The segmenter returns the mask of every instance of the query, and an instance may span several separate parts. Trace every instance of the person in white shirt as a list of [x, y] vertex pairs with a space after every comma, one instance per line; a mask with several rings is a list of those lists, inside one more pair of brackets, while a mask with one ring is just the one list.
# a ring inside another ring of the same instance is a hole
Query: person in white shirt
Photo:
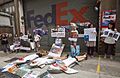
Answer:
[[[88, 56], [93, 57], [94, 53], [94, 49], [96, 46], [96, 41], [85, 41], [87, 48], [87, 54]], [[93, 28], [93, 24], [89, 24], [88, 27], [89, 28]], [[91, 32], [97, 35], [96, 29], [95, 31]]]
[[[109, 36], [105, 38], [104, 41], [105, 47], [104, 51], [105, 53], [104, 57], [105, 59], [107, 55], [109, 55], [111, 60], [112, 59], [113, 59], [114, 54], [115, 56], [115, 45], [116, 41], [114, 40], [112, 36]], [[114, 22], [110, 22], [108, 28], [109, 30], [114, 32], [114, 33], [118, 31], [115, 29], [115, 23]], [[103, 32], [104, 32], [104, 31], [103, 30]]]
[[35, 34], [34, 36], [35, 48], [37, 52], [40, 46], [40, 42], [39, 44], [41, 37], [41, 36], [36, 33]]
[[78, 35], [77, 26], [75, 23], [70, 23], [72, 29], [70, 33], [70, 38], [69, 39], [72, 43], [72, 41], [77, 42]]

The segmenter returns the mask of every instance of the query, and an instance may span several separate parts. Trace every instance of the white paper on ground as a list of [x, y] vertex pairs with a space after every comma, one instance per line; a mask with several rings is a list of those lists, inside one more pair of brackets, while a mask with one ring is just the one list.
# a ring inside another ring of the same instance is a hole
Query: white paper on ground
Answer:
[[51, 52], [49, 52], [48, 56], [51, 57], [60, 57], [60, 54], [56, 54]]
[[38, 55], [34, 54], [30, 55], [29, 55], [23, 58], [23, 60], [19, 60], [19, 59], [13, 62], [19, 64], [21, 63], [24, 63], [28, 60], [32, 60], [38, 57]]
[[32, 63], [31, 61], [30, 66], [37, 66], [38, 64], [38, 66], [46, 63], [47, 58], [38, 58], [32, 61], [35, 63]]
[[67, 71], [64, 71], [65, 73], [70, 74], [78, 73], [78, 71], [71, 68], [68, 68]]
[[53, 59], [47, 59], [46, 62], [46, 64], [50, 64], [55, 62], [55, 60]]
[[28, 61], [26, 60], [32, 60], [38, 57], [38, 55], [34, 54], [30, 55], [29, 55], [24, 58], [24, 60]]
[[76, 62], [76, 59], [71, 57], [69, 57], [66, 59], [62, 61], [64, 62], [66, 66], [69, 66], [75, 62]]
[[30, 63], [30, 66], [39, 66], [45, 64], [50, 64], [55, 62], [55, 60], [53, 59], [47, 59], [47, 57], [43, 58], [38, 58], [32, 61], [35, 63]]

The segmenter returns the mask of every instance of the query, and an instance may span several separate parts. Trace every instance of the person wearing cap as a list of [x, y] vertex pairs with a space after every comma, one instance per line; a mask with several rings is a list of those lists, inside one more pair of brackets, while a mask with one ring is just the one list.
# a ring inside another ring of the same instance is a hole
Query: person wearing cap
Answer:
[[77, 27], [75, 23], [70, 23], [72, 29], [70, 33], [70, 39], [68, 40], [72, 41], [77, 42], [78, 34]]

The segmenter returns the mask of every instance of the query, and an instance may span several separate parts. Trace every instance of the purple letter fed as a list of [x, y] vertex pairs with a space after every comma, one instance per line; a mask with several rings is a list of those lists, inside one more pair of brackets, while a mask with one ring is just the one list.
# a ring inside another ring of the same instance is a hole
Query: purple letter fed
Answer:
[[35, 15], [34, 10], [27, 11], [27, 23], [30, 28], [32, 25], [33, 25], [40, 28], [41, 27], [44, 25], [53, 24], [55, 24], [55, 8], [54, 10], [55, 6], [56, 5], [52, 5], [52, 13], [46, 13], [44, 16], [40, 15]]

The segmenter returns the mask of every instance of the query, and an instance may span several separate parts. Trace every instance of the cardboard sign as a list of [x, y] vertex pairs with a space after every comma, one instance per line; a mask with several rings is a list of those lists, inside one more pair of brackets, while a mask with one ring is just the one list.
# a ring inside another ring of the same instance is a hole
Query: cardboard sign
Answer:
[[64, 48], [65, 44], [62, 44], [62, 46], [57, 46], [54, 44], [53, 44], [49, 52], [48, 56], [53, 57], [60, 57]]
[[96, 31], [96, 28], [85, 28], [84, 30], [84, 34], [85, 36], [89, 36], [88, 39], [89, 37], [89, 41], [96, 41], [96, 33], [95, 35]]
[[111, 37], [115, 40], [117, 41], [119, 39], [120, 35], [120, 33], [119, 32], [115, 33], [114, 31], [107, 29], [105, 31], [104, 29], [103, 35], [102, 33], [101, 37]]
[[54, 29], [51, 29], [51, 37], [65, 37], [65, 28], [61, 27], [63, 28]]

